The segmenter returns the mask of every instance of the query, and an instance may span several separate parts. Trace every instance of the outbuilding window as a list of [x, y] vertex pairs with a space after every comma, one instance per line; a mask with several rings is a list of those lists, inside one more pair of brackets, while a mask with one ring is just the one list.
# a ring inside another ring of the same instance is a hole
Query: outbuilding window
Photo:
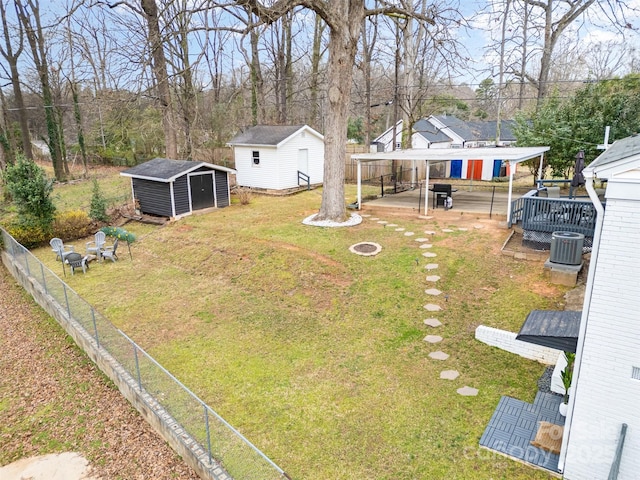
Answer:
[[260, 161], [260, 156], [259, 151], [252, 151], [252, 157], [254, 166], [255, 165], [259, 165]]

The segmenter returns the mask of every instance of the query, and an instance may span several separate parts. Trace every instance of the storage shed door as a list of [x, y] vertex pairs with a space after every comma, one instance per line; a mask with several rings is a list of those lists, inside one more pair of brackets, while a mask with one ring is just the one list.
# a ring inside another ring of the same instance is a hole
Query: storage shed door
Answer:
[[190, 176], [190, 183], [191, 195], [192, 209], [195, 210], [212, 207], [214, 206], [214, 199], [213, 178], [213, 174], [203, 174], [199, 175], [194, 175]]

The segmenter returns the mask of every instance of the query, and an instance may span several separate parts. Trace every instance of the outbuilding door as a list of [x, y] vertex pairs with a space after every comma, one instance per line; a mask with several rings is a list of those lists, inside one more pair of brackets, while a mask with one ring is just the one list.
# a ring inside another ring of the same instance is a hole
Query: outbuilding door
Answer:
[[475, 160], [468, 160], [467, 171], [467, 178], [475, 180], [482, 180], [482, 175], [483, 161], [479, 159]]
[[192, 175], [189, 177], [190, 183], [191, 196], [192, 210], [197, 210], [212, 207], [214, 206], [214, 198], [213, 175], [209, 173], [209, 174]]
[[462, 160], [453, 160], [451, 161], [450, 174], [450, 178], [461, 178], [462, 174]]

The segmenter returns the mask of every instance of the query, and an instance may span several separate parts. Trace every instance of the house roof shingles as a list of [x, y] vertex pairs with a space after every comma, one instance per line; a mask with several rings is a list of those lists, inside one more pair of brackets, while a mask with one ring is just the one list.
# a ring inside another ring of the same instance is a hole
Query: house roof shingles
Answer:
[[230, 145], [266, 145], [275, 146], [304, 127], [304, 125], [288, 126], [259, 125], [250, 128], [245, 131], [238, 134], [227, 143]]
[[614, 163], [615, 162], [640, 154], [640, 135], [634, 135], [616, 141], [606, 150], [586, 167], [591, 169]]
[[425, 138], [431, 143], [448, 142], [451, 140], [448, 136], [438, 129], [432, 124], [425, 119], [419, 119], [414, 125], [413, 129]]

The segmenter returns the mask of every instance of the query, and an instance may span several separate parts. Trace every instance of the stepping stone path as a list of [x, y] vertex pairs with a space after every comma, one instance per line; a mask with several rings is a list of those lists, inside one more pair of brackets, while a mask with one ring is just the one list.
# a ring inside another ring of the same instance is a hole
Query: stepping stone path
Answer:
[[372, 221], [376, 221], [380, 219], [377, 217], [373, 217], [369, 219]]
[[454, 380], [459, 377], [460, 373], [458, 371], [454, 370], [445, 370], [440, 373], [440, 378], [443, 379], [450, 380]]
[[432, 244], [424, 243], [420, 245], [420, 248], [423, 249], [431, 248], [433, 246]]
[[428, 310], [426, 311], [430, 311], [434, 312], [437, 311], [441, 311], [442, 309], [439, 305], [431, 304], [426, 304], [425, 306], [424, 304], [424, 309]]
[[360, 214], [361, 217], [367, 218], [371, 216], [370, 214]]
[[457, 389], [457, 393], [463, 396], [477, 396], [479, 391], [478, 389], [467, 386], [464, 386], [464, 387]]
[[434, 318], [429, 318], [424, 320], [424, 324], [435, 328], [441, 326], [442, 324], [438, 319]]
[[429, 235], [435, 235], [436, 233], [435, 231], [427, 230], [423, 232], [426, 234]]
[[432, 258], [437, 256], [438, 255], [432, 252], [426, 252], [422, 254], [423, 256], [428, 258]]
[[396, 227], [399, 225], [392, 223], [390, 223], [385, 226], [389, 227]]
[[381, 220], [376, 223], [381, 224], [385, 225], [389, 223], [388, 222], [383, 220]]
[[460, 231], [464, 231], [462, 232], [467, 231], [468, 231], [468, 228], [465, 228], [461, 227], [457, 229]]
[[448, 359], [449, 355], [441, 351], [435, 351], [437, 352], [432, 352], [428, 354], [429, 357], [436, 360], [441, 360], [443, 361]]
[[442, 293], [440, 290], [434, 288], [425, 290], [425, 291], [426, 294], [436, 296], [441, 294]]
[[398, 232], [406, 230], [404, 229], [406, 228], [398, 227], [400, 228], [396, 228], [395, 231], [399, 231]]
[[442, 229], [442, 232], [449, 233], [451, 233], [455, 231], [456, 230], [450, 229]]
[[425, 242], [430, 240], [428, 238], [424, 238], [420, 237], [422, 238], [416, 238], [415, 241], [418, 242]]
[[413, 236], [414, 234], [414, 232], [405, 232], [404, 235], [407, 236]]
[[433, 270], [438, 268], [438, 264], [428, 264], [424, 267], [428, 270]]
[[443, 338], [441, 336], [433, 335], [427, 335], [424, 339], [425, 342], [432, 343], [437, 343], [441, 342]]
[[442, 277], [435, 275], [431, 275], [433, 276], [428, 276], [426, 277], [426, 281], [431, 282], [437, 282]]
[[476, 229], [481, 229], [485, 227], [482, 225], [474, 225], [475, 230]]

